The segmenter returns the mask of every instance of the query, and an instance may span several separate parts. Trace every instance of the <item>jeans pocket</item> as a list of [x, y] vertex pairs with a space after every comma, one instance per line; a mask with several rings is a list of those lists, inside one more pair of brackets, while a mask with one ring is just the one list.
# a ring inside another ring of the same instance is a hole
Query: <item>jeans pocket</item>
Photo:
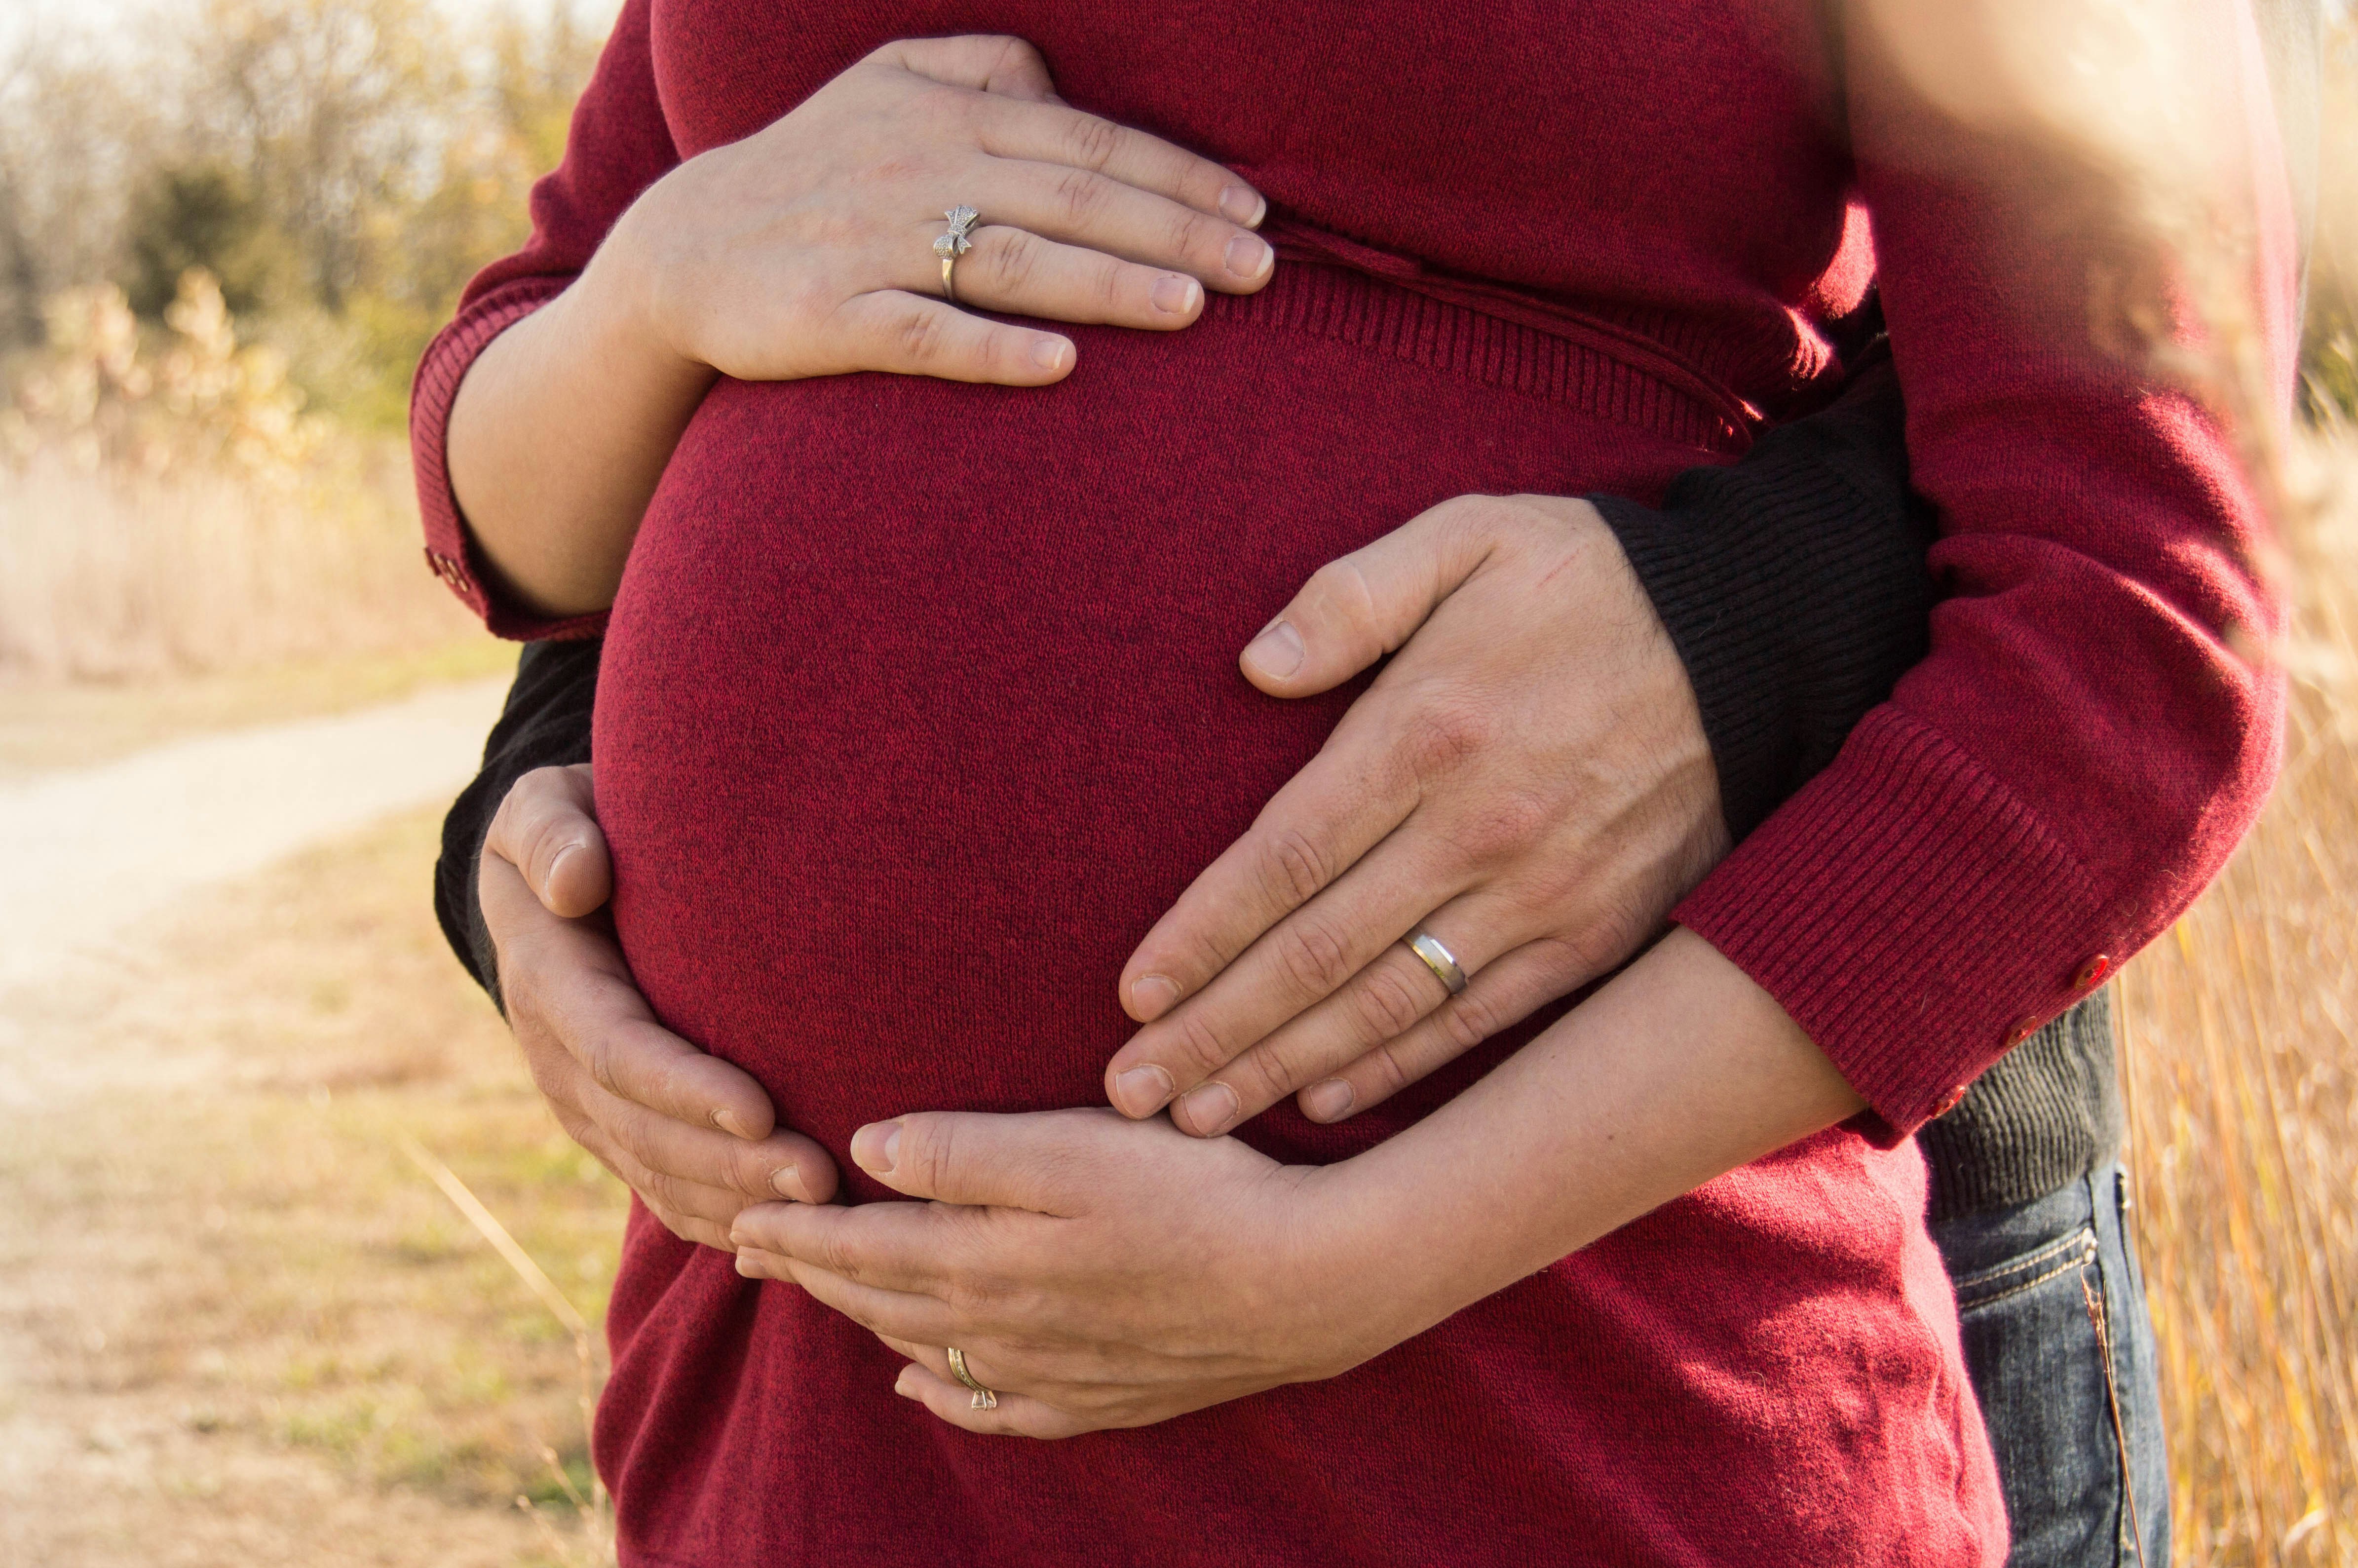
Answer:
[[2096, 1261], [2099, 1243], [2093, 1225], [2082, 1224], [2077, 1228], [2001, 1262], [1955, 1278], [1953, 1284], [1960, 1316], [1964, 1317], [2039, 1286], [2065, 1273], [2080, 1271]]

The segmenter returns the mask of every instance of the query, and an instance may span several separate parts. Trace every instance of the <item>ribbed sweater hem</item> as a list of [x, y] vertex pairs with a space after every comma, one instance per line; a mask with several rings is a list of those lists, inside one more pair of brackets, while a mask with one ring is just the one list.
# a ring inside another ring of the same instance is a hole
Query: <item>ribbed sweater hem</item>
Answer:
[[1949, 1108], [1974, 1077], [2032, 1027], [2073, 1000], [2075, 939], [2100, 925], [2101, 903], [2083, 870], [2028, 806], [1942, 733], [1888, 705], [1868, 715], [1844, 748], [1844, 764], [1819, 775], [1742, 843], [1672, 915], [1702, 935], [1776, 998], [1868, 1104], [1858, 1128], [1887, 1148]]

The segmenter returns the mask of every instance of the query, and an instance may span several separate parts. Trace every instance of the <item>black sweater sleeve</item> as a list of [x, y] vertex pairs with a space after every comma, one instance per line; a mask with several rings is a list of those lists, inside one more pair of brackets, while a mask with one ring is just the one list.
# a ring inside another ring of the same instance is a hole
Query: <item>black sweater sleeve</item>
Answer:
[[1658, 510], [1614, 496], [1589, 496], [1612, 528], [1687, 668], [1719, 774], [1722, 805], [1732, 838], [1739, 840], [1833, 758], [1852, 729], [1927, 652], [1933, 589], [1925, 560], [1935, 533], [1929, 509], [1909, 489], [1901, 392], [1881, 340], [1864, 351], [1838, 399], [1817, 414], [1766, 433], [1737, 464], [1691, 470], [1672, 480]]
[[497, 1004], [501, 1000], [493, 946], [481, 913], [478, 892], [479, 859], [492, 819], [508, 791], [522, 775], [540, 767], [584, 762], [590, 759], [592, 711], [601, 643], [590, 640], [528, 643], [521, 654], [517, 674], [501, 716], [488, 739], [481, 771], [461, 794], [446, 817], [435, 877], [435, 907], [441, 930], [463, 966]]

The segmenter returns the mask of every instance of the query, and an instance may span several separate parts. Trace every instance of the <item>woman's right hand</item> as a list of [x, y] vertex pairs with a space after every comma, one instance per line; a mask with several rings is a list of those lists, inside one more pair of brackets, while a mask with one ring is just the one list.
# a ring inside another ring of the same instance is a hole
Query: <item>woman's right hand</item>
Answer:
[[[954, 205], [974, 207], [983, 219], [954, 275], [960, 305], [1055, 320], [1171, 330], [1199, 318], [1206, 287], [1249, 293], [1271, 276], [1274, 252], [1251, 229], [1266, 211], [1262, 197], [1217, 164], [1063, 104], [1037, 52], [1018, 38], [968, 37], [890, 44], [851, 67], [766, 129], [672, 167], [629, 205], [565, 290], [499, 333], [468, 365], [449, 410], [447, 475], [469, 535], [435, 561], [453, 588], [493, 617], [520, 609], [527, 621], [579, 615], [611, 605], [635, 532], [672, 454], [717, 374], [768, 382], [872, 370], [1013, 386], [1044, 386], [1072, 373], [1076, 348], [1061, 334], [973, 314], [946, 302], [935, 244]], [[599, 118], [585, 110], [554, 200], [589, 199], [599, 188], [587, 171], [632, 152], [598, 142]]]
[[657, 182], [626, 214], [591, 267], [620, 271], [646, 330], [680, 359], [743, 380], [774, 381], [872, 370], [1019, 386], [1053, 383], [1072, 370], [1075, 347], [1060, 335], [970, 315], [942, 299], [940, 260], [932, 249], [952, 205], [973, 206], [983, 221], [954, 275], [959, 304], [1055, 320], [1157, 330], [1183, 328], [1200, 315], [1206, 288], [1250, 293], [1272, 275], [1273, 252], [1251, 229], [1267, 209], [1258, 192], [1217, 164], [1063, 103], [1036, 49], [1014, 38], [967, 37], [896, 42], [875, 51], [760, 133], [691, 158]]

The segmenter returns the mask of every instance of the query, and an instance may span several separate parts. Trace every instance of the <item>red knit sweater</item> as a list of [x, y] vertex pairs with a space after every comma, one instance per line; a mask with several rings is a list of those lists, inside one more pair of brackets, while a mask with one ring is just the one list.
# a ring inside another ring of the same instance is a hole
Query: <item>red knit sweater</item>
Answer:
[[[873, 376], [715, 389], [684, 438], [644, 522], [610, 628], [595, 741], [624, 947], [665, 1020], [765, 1082], [784, 1119], [843, 1156], [854, 1127], [900, 1110], [1089, 1104], [1125, 1025], [1113, 980], [1152, 920], [1314, 750], [1350, 696], [1279, 705], [1243, 686], [1234, 653], [1312, 568], [1452, 493], [1610, 491], [1641, 497], [1808, 400], [1836, 371], [1817, 327], [1879, 278], [1909, 406], [1917, 483], [1942, 510], [1934, 651], [1821, 777], [1755, 834], [1679, 913], [1780, 999], [1876, 1108], [1870, 1117], [1713, 1184], [1340, 1379], [1262, 1395], [1154, 1428], [1046, 1446], [965, 1436], [890, 1396], [894, 1358], [854, 1325], [635, 1219], [610, 1319], [617, 1357], [597, 1446], [621, 1503], [626, 1561], [1997, 1563], [2005, 1527], [1905, 1133], [2106, 962], [2145, 943], [2208, 881], [2259, 805], [2278, 747], [2278, 687], [2230, 651], [2276, 625], [2253, 568], [2257, 519], [2225, 438], [2191, 406], [2082, 351], [2088, 261], [2033, 222], [2039, 192], [1941, 176], [1941, 132], [1800, 0], [1452, 9], [1393, 1], [1280, 7], [632, 0], [579, 112], [564, 167], [535, 190], [532, 244], [481, 276], [419, 373], [415, 427], [431, 558], [452, 587], [510, 634], [568, 635], [490, 603], [443, 470], [443, 432], [459, 378], [489, 338], [565, 287], [630, 200], [679, 159], [759, 130], [868, 49], [896, 37], [1001, 30], [1037, 43], [1068, 99], [1230, 163], [1271, 197], [1284, 264], [1270, 287], [1172, 338], [1078, 328], [1079, 369], [1046, 392]], [[1342, 1159], [1419, 1117], [1529, 1036], [1532, 1024], [1341, 1128], [1272, 1111], [1242, 1136], [1286, 1160]], [[2224, 0], [2213, 59], [2257, 61]], [[2261, 99], [2245, 103], [2257, 158], [2271, 148]]]

